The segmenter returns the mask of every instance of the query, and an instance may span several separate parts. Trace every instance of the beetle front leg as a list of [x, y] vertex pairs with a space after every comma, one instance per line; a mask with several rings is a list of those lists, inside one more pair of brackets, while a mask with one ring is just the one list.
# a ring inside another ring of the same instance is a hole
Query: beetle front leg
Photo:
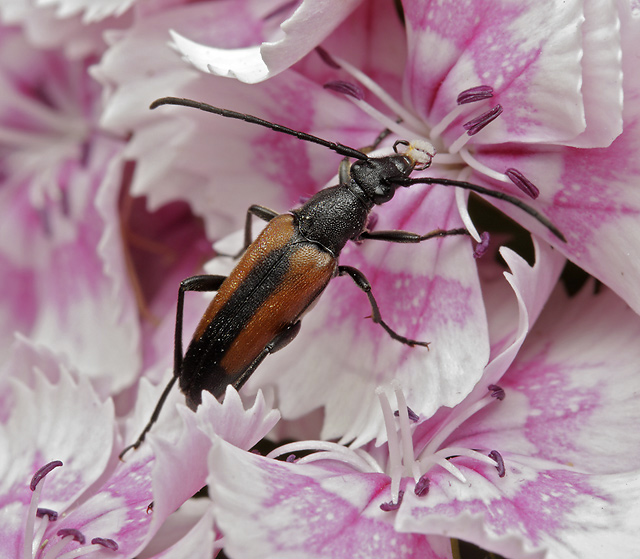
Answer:
[[398, 243], [417, 243], [434, 238], [440, 237], [462, 235], [470, 235], [467, 229], [463, 228], [449, 230], [437, 229], [424, 235], [420, 235], [412, 232], [399, 230], [377, 231], [365, 231], [359, 235], [359, 239], [382, 240], [382, 241]]
[[409, 346], [419, 345], [429, 348], [429, 342], [423, 342], [410, 339], [398, 334], [382, 320], [381, 314], [377, 303], [371, 291], [371, 285], [362, 272], [357, 269], [350, 266], [338, 266], [338, 275], [341, 276], [347, 275], [351, 277], [356, 284], [367, 296], [371, 305], [373, 322], [381, 325], [390, 336], [394, 339]]

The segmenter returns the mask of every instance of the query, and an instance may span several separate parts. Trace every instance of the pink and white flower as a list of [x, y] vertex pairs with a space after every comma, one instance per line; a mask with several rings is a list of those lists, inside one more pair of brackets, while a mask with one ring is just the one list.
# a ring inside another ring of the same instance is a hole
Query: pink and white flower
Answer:
[[[387, 420], [388, 442], [380, 447], [348, 448], [334, 443], [308, 441], [286, 445], [265, 457], [244, 453], [219, 440], [211, 449], [209, 484], [216, 521], [224, 535], [225, 548], [233, 558], [285, 556], [298, 557], [369, 557], [373, 555], [400, 557], [451, 557], [451, 551], [443, 537], [463, 539], [510, 558], [538, 557], [587, 559], [608, 552], [621, 556], [633, 552], [637, 545], [639, 480], [638, 473], [638, 413], [635, 398], [639, 389], [637, 337], [640, 333], [639, 317], [609, 290], [598, 295], [586, 290], [572, 300], [558, 289], [509, 368], [504, 372], [506, 350], [492, 363], [474, 392], [451, 410], [443, 408], [430, 420], [407, 412], [407, 401], [399, 385], [392, 400], [386, 391], [378, 391]], [[282, 462], [274, 462], [272, 457], [309, 448], [318, 452]], [[399, 410], [395, 420], [389, 401]]]

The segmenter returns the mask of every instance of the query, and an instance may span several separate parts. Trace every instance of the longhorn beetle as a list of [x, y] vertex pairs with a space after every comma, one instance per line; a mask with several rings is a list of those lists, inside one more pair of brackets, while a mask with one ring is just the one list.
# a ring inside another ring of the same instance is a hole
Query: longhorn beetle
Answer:
[[[246, 215], [244, 255], [229, 276], [199, 275], [182, 280], [178, 294], [174, 354], [174, 375], [164, 390], [148, 423], [135, 443], [125, 448], [119, 456], [140, 445], [156, 420], [171, 389], [177, 380], [189, 407], [194, 411], [201, 402], [201, 392], [206, 389], [219, 399], [230, 384], [239, 390], [266, 356], [283, 348], [298, 335], [302, 317], [334, 277], [348, 275], [367, 296], [371, 305], [373, 321], [381, 326], [393, 339], [410, 346], [418, 345], [428, 347], [428, 343], [409, 339], [398, 334], [384, 322], [367, 278], [355, 268], [338, 264], [338, 258], [347, 241], [369, 239], [400, 243], [418, 243], [434, 237], [468, 234], [465, 229], [435, 230], [423, 235], [405, 231], [370, 231], [366, 228], [368, 217], [374, 206], [389, 202], [399, 186], [407, 187], [418, 183], [456, 186], [507, 201], [533, 216], [561, 240], [565, 240], [561, 232], [544, 216], [517, 198], [463, 181], [427, 177], [409, 178], [412, 171], [426, 169], [431, 162], [430, 144], [421, 140], [411, 143], [401, 140], [394, 144], [394, 155], [371, 158], [364, 152], [245, 114], [186, 99], [167, 97], [152, 102], [151, 110], [163, 105], [181, 105], [258, 125], [324, 146], [345, 157], [357, 160], [349, 166], [346, 158], [340, 168], [339, 185], [323, 189], [298, 208], [282, 215], [263, 206], [251, 205]], [[182, 350], [182, 319], [185, 291], [217, 292], [196, 329], [185, 355]], [[253, 215], [269, 223], [255, 241], [251, 242], [251, 223]]]

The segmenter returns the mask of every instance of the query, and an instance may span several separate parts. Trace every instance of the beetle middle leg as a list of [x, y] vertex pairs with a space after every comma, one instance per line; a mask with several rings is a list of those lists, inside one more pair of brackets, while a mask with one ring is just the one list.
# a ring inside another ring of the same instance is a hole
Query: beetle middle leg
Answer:
[[371, 240], [379, 240], [398, 243], [417, 243], [434, 238], [439, 237], [462, 235], [471, 235], [466, 228], [458, 228], [449, 230], [437, 229], [430, 232], [424, 235], [420, 235], [412, 232], [399, 230], [373, 231], [365, 231], [359, 235], [358, 240], [370, 239]]
[[382, 320], [380, 310], [371, 290], [371, 285], [362, 272], [357, 269], [350, 266], [344, 266], [342, 265], [338, 267], [338, 276], [349, 275], [360, 289], [367, 295], [372, 309], [372, 319], [374, 323], [380, 324], [393, 339], [410, 346], [419, 345], [429, 348], [429, 342], [423, 342], [407, 338], [398, 334]]

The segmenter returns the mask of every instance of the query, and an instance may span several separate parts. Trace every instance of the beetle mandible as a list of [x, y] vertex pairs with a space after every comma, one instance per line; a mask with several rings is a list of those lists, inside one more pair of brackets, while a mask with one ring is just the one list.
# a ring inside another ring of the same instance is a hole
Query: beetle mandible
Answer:
[[[189, 407], [194, 411], [201, 402], [201, 394], [204, 389], [220, 399], [229, 384], [239, 390], [267, 355], [281, 349], [291, 342], [299, 332], [302, 317], [334, 277], [348, 275], [367, 296], [372, 310], [371, 318], [395, 340], [407, 345], [428, 347], [429, 343], [406, 338], [396, 333], [383, 319], [366, 277], [355, 268], [338, 264], [340, 253], [348, 241], [369, 239], [400, 243], [418, 243], [434, 237], [468, 234], [467, 229], [435, 230], [423, 235], [406, 231], [368, 231], [367, 222], [373, 207], [390, 201], [399, 186], [407, 187], [417, 183], [457, 186], [506, 201], [529, 213], [564, 242], [564, 236], [546, 217], [517, 198], [463, 181], [428, 177], [410, 178], [411, 172], [428, 168], [434, 153], [430, 143], [420, 140], [410, 143], [401, 139], [393, 145], [394, 155], [370, 158], [365, 152], [304, 133], [249, 115], [186, 99], [166, 97], [152, 102], [151, 109], [164, 105], [181, 105], [263, 126], [328, 148], [343, 156], [357, 160], [351, 164], [346, 159], [341, 163], [339, 185], [321, 190], [299, 208], [282, 215], [263, 206], [251, 205], [246, 216], [244, 254], [228, 277], [216, 275], [199, 275], [182, 280], [178, 295], [174, 353], [174, 375], [164, 390], [148, 423], [135, 443], [125, 448], [119, 456], [140, 445], [156, 420], [173, 385], [177, 380]], [[217, 292], [204, 314], [184, 355], [182, 349], [182, 319], [184, 296], [186, 291]], [[255, 241], [251, 242], [251, 223], [252, 215], [269, 222]]]

